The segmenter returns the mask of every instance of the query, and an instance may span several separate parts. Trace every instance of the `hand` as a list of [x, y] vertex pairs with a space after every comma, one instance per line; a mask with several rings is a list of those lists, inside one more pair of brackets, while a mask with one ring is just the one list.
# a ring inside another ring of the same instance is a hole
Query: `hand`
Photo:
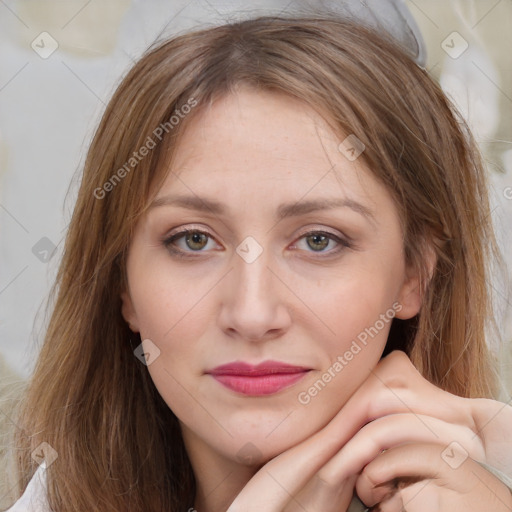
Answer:
[[445, 462], [446, 454], [437, 444], [411, 444], [400, 446], [386, 451], [366, 466], [356, 482], [357, 495], [372, 510], [390, 512], [452, 512], [456, 511], [473, 512], [510, 512], [512, 508], [512, 494], [506, 485], [476, 462], [467, 456], [465, 452], [454, 449], [451, 466]]
[[364, 467], [386, 450], [408, 443], [437, 445], [442, 451], [457, 448], [473, 460], [485, 462], [506, 472], [512, 459], [512, 446], [506, 435], [512, 408], [491, 400], [472, 400], [461, 398], [441, 390], [424, 379], [403, 352], [396, 351], [380, 361], [368, 379], [364, 382], [327, 426], [303, 442], [269, 461], [248, 483], [229, 508], [227, 512], [258, 510], [262, 508], [271, 512], [291, 511], [298, 508], [297, 501], [306, 509], [313, 510], [321, 506], [323, 511], [344, 511], [350, 500], [352, 487]]

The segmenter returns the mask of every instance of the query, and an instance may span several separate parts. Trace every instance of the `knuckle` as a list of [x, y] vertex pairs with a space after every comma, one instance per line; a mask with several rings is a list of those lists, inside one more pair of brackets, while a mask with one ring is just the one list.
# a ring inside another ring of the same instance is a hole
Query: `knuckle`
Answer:
[[400, 367], [404, 366], [405, 367], [410, 367], [412, 364], [407, 354], [400, 350], [394, 350], [386, 357], [386, 361], [394, 366], [399, 365]]
[[380, 485], [383, 481], [382, 476], [379, 472], [378, 468], [374, 465], [367, 465], [361, 473], [360, 478], [363, 481], [365, 481], [368, 488], [372, 489]]
[[386, 379], [384, 380], [384, 384], [387, 388], [396, 389], [404, 389], [410, 387], [410, 378], [406, 375], [401, 372], [399, 373], [394, 373], [386, 376]]
[[388, 355], [383, 361], [384, 363], [381, 368], [379, 377], [384, 383], [386, 385], [390, 386], [405, 387], [409, 384], [411, 380], [420, 375], [418, 371], [413, 364], [408, 355], [401, 351], [395, 350]]
[[331, 471], [324, 469], [320, 469], [315, 476], [315, 483], [318, 487], [323, 488], [332, 488], [339, 485], [340, 481], [338, 477]]

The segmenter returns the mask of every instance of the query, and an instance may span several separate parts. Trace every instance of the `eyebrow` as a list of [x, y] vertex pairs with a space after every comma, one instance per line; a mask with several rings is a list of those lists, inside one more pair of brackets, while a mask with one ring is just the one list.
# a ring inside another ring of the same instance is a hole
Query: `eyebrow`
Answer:
[[[280, 220], [287, 218], [303, 215], [318, 211], [346, 207], [351, 209], [363, 216], [373, 223], [375, 222], [376, 218], [373, 212], [367, 207], [356, 201], [347, 198], [331, 199], [322, 198], [314, 200], [300, 201], [293, 203], [285, 203], [278, 206], [276, 213], [276, 218]], [[223, 204], [215, 200], [203, 197], [195, 196], [173, 195], [168, 195], [156, 199], [150, 204], [149, 209], [164, 206], [174, 206], [199, 211], [212, 213], [216, 215], [227, 215], [228, 211]]]

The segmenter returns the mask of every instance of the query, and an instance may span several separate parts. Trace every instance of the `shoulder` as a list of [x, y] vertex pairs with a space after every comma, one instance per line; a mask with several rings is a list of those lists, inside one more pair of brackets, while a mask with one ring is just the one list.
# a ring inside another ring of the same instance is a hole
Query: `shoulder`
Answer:
[[46, 470], [44, 467], [40, 466], [34, 474], [23, 494], [14, 504], [11, 508], [8, 509], [4, 512], [51, 512], [47, 501]]

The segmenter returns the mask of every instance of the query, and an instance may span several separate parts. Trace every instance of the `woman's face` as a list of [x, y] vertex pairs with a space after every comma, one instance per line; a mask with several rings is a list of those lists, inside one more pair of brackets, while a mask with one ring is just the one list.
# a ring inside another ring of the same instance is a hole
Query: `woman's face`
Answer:
[[[420, 304], [416, 278], [405, 266], [399, 217], [391, 196], [350, 148], [351, 137], [344, 143], [311, 108], [289, 96], [241, 88], [237, 93], [223, 97], [191, 121], [178, 148], [172, 168], [147, 215], [137, 225], [127, 259], [128, 290], [123, 295], [123, 314], [132, 329], [141, 333], [146, 352], [152, 353], [148, 370], [161, 396], [179, 419], [186, 444], [204, 445], [223, 457], [249, 464], [262, 463], [313, 434], [330, 421], [378, 362], [383, 351], [393, 316], [406, 319], [417, 314]], [[294, 374], [267, 376], [217, 376], [207, 373], [221, 365], [244, 362], [254, 366], [269, 360], [308, 369]], [[191, 229], [189, 236], [178, 233]]]

